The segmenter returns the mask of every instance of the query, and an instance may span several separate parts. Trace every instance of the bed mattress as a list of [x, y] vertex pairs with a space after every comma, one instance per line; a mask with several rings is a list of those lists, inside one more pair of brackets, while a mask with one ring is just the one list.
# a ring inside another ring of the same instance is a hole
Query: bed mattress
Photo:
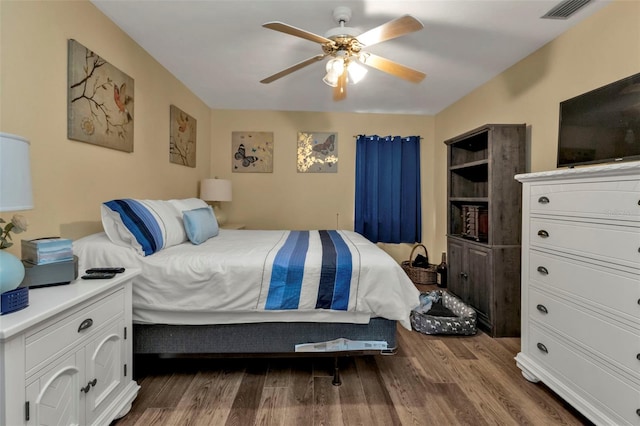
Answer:
[[[299, 302], [293, 307], [273, 300], [286, 300], [286, 296], [277, 299], [278, 289], [269, 285], [279, 273], [275, 259], [283, 252], [295, 231], [277, 230], [220, 230], [219, 235], [197, 246], [188, 242], [167, 248], [148, 256], [142, 256], [130, 248], [113, 244], [104, 233], [90, 235], [74, 242], [74, 254], [78, 255], [80, 271], [91, 267], [112, 266], [137, 267], [143, 272], [133, 280], [133, 321], [142, 324], [169, 324], [192, 325], [273, 322], [319, 322], [368, 323], [370, 318], [380, 317], [399, 321], [405, 328], [411, 329], [409, 314], [419, 303], [419, 293], [397, 262], [377, 246], [355, 232], [347, 231], [336, 231], [344, 243], [341, 250], [348, 250], [350, 269], [342, 269], [343, 274], [350, 274], [346, 290], [348, 298], [327, 308], [318, 308], [321, 268], [312, 269], [323, 254], [312, 248], [320, 244], [314, 230], [308, 238], [309, 251], [305, 263], [313, 266], [302, 274], [297, 292]], [[297, 246], [290, 253], [293, 257], [300, 253]]]

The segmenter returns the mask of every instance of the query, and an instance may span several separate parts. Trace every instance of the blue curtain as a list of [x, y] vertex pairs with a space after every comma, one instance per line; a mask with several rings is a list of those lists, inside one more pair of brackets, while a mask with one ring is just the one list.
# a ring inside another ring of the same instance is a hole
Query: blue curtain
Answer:
[[420, 175], [420, 136], [407, 137], [391, 136], [384, 137], [361, 135], [357, 137], [356, 146], [355, 230], [373, 242], [400, 243], [413, 243], [421, 241], [421, 198]]

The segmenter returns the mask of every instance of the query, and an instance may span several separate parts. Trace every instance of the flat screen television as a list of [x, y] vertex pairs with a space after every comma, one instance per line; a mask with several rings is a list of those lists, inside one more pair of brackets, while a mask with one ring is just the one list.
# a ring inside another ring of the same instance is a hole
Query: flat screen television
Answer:
[[560, 103], [560, 114], [557, 167], [571, 167], [576, 165], [635, 160], [640, 160], [640, 73], [631, 76], [567, 100]]

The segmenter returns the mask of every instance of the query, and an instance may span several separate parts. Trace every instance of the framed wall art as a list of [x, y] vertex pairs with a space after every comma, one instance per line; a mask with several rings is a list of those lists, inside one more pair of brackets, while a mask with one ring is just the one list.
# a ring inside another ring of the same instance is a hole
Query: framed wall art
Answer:
[[89, 49], [73, 39], [68, 39], [68, 138], [74, 140], [88, 143], [127, 152], [133, 152], [134, 120], [134, 80]]
[[274, 143], [273, 132], [255, 132], [237, 131], [232, 133], [232, 172], [241, 173], [273, 173], [273, 151]]
[[173, 163], [191, 167], [196, 167], [196, 141], [197, 123], [196, 119], [191, 116], [174, 105], [170, 105], [170, 143], [169, 152], [170, 162]]
[[337, 133], [329, 132], [299, 132], [297, 144], [297, 171], [303, 173], [337, 173], [338, 169], [338, 146]]

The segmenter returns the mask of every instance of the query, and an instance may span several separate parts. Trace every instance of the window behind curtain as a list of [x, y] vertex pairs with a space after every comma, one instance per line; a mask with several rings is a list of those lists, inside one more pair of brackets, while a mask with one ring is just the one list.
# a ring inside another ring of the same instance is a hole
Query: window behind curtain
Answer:
[[413, 243], [421, 241], [421, 199], [420, 176], [420, 136], [405, 137], [395, 136], [380, 137], [359, 135], [356, 142], [355, 230], [373, 242], [398, 243]]

